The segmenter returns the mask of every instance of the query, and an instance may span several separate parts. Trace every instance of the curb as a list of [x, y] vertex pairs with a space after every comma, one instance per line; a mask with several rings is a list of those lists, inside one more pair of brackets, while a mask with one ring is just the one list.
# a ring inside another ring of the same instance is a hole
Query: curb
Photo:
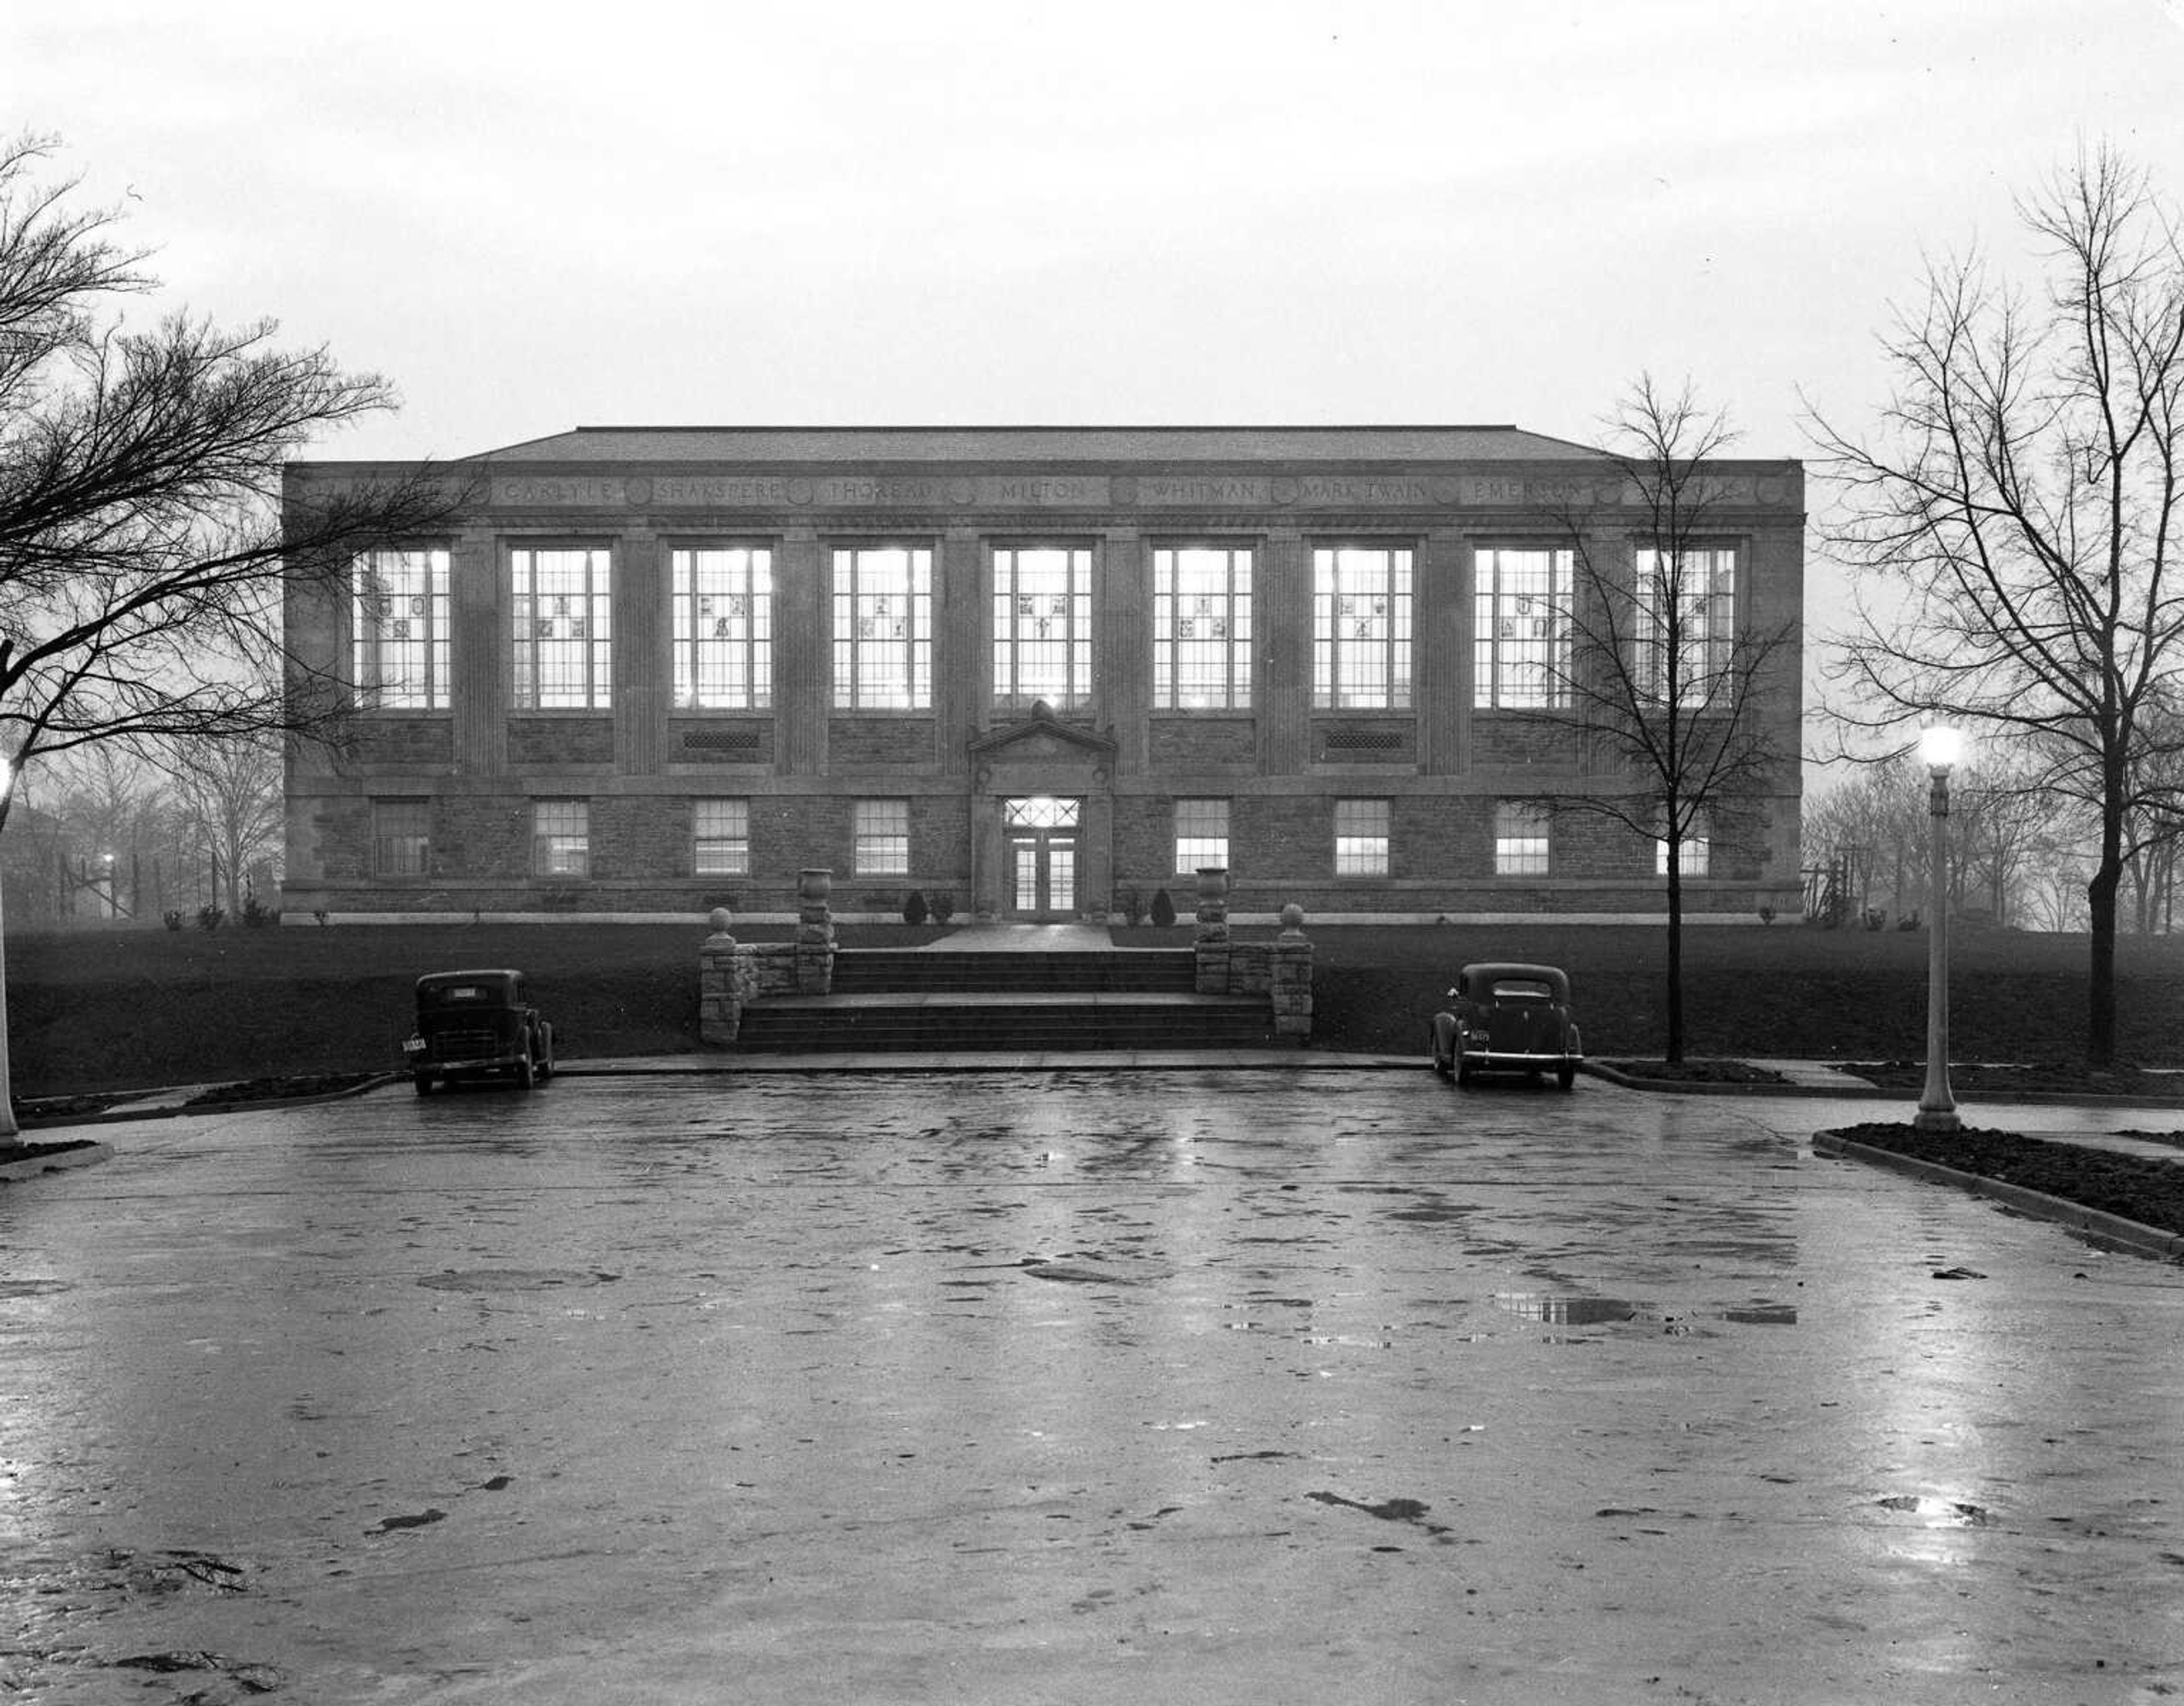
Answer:
[[1742, 1081], [1739, 1082], [1665, 1080], [1630, 1075], [1603, 1062], [1588, 1060], [1581, 1064], [1580, 1071], [1621, 1086], [1650, 1093], [1703, 1096], [1756, 1096], [1830, 1099], [1869, 1099], [1890, 1094], [1864, 1081], [1847, 1081], [1842, 1086], [1802, 1084], [1784, 1080]]
[[[87, 1113], [48, 1117], [18, 1117], [19, 1126], [26, 1131], [189, 1117], [195, 1117], [326, 1104], [365, 1094], [397, 1079], [400, 1073], [380, 1074], [343, 1090], [315, 1096], [200, 1104], [177, 1103], [137, 1106], [126, 1104]], [[156, 1090], [144, 1093], [152, 1096], [161, 1093]]]
[[67, 1170], [92, 1165], [111, 1159], [114, 1152], [110, 1146], [103, 1143], [93, 1142], [58, 1152], [0, 1164], [0, 1181], [13, 1182], [31, 1179], [46, 1173]]
[[1954, 1185], [2033, 1217], [2055, 1222], [2121, 1246], [2137, 1253], [2161, 1259], [2184, 1261], [2184, 1235], [2171, 1234], [2139, 1222], [2020, 1186], [1845, 1138], [1831, 1132], [1815, 1133], [1811, 1146], [1815, 1155], [1860, 1161], [1926, 1181]]

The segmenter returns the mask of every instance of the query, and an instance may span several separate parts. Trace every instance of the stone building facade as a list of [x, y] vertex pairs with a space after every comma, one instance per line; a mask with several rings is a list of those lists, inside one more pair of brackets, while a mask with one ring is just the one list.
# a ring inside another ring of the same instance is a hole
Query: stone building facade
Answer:
[[[1552, 810], [1557, 799], [1629, 785], [1576, 739], [1553, 706], [1554, 599], [1567, 595], [1573, 530], [1596, 560], [1630, 560], [1645, 513], [1601, 453], [1510, 426], [1304, 428], [583, 428], [451, 464], [470, 499], [449, 533], [359, 560], [347, 588], [292, 587], [287, 633], [302, 667], [344, 681], [357, 710], [341, 746], [298, 745], [287, 765], [286, 907], [290, 917], [469, 916], [793, 915], [800, 869], [831, 867], [838, 916], [897, 917], [912, 889], [968, 918], [1100, 918], [1149, 909], [1164, 888], [1187, 918], [1196, 867], [1226, 866], [1240, 921], [1299, 903], [1312, 918], [1652, 917], [1665, 906], [1659, 845], [1605, 819]], [[1794, 460], [1720, 464], [1710, 583], [1724, 635], [1791, 631], [1768, 692], [1769, 729], [1783, 753], [1797, 752], [1804, 488]], [[1738, 920], [1797, 906], [1798, 777], [1793, 755], [1736, 837], [1686, 849], [1687, 911]], [[291, 466], [288, 498], [402, 471], [397, 465], [313, 461]]]

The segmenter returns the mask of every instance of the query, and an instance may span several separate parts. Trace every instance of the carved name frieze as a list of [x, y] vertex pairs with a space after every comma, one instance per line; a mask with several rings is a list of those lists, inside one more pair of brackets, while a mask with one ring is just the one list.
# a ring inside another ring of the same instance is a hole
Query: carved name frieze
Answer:
[[[1608, 472], [1560, 476], [1373, 474], [1217, 475], [1028, 473], [967, 475], [496, 474], [490, 481], [490, 503], [507, 509], [1429, 509], [1511, 508], [1565, 510], [1643, 505], [1638, 487]], [[1800, 485], [1793, 474], [1725, 473], [1706, 481], [1705, 500], [1775, 506], [1797, 500]]]

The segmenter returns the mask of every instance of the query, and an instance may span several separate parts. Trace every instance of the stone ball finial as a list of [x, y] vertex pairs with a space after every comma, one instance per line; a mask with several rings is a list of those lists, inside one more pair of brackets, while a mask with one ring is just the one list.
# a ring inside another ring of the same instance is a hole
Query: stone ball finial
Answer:
[[1304, 914], [1301, 906], [1293, 902], [1283, 906], [1279, 915], [1281, 924], [1285, 933], [1300, 933], [1304, 921]]
[[716, 906], [708, 913], [708, 924], [715, 934], [727, 934], [732, 923], [732, 914], [730, 909], [725, 906]]

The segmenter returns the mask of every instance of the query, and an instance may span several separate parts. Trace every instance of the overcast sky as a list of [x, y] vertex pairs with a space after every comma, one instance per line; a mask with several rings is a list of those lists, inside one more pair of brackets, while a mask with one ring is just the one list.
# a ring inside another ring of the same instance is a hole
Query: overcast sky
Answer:
[[2160, 0], [1998, 0], [1788, 6], [1684, 0], [1529, 3], [1215, 3], [507, 6], [10, 0], [0, 26], [0, 92], [17, 125], [58, 133], [94, 195], [123, 202], [177, 301], [226, 322], [264, 315], [398, 384], [404, 410], [325, 444], [331, 455], [455, 455], [590, 423], [1506, 422], [1585, 440], [1633, 375], [1688, 376], [1743, 427], [1746, 454], [1804, 454], [1799, 392], [1854, 420], [1880, 395], [1873, 338], [1892, 302], [1915, 293], [1922, 250], [2022, 253], [2009, 203], [2087, 141], [2110, 140], [2184, 192], [2184, 18]]
[[[1886, 394], [1875, 343], [1894, 304], [1917, 299], [1924, 261], [1977, 247], [2030, 277], [2032, 260], [2011, 204], [2086, 146], [2111, 143], [2184, 197], [2184, 0], [1912, 0], [1912, 3], [1734, 4], [1723, 0], [1433, 0], [1421, 4], [1258, 0], [666, 5], [297, 4], [295, 0], [8, 0], [0, 8], [0, 104], [20, 127], [55, 133], [90, 195], [121, 204], [177, 304], [227, 323], [272, 315], [288, 337], [392, 378], [405, 407], [315, 447], [325, 456], [454, 456], [595, 423], [1507, 423], [1585, 442], [1639, 372], [1693, 384], [1741, 428], [1742, 454], [1807, 456], [1806, 400], [1855, 429]], [[1807, 606], [1816, 634], [1840, 609], [1840, 582], [1816, 555]]]

